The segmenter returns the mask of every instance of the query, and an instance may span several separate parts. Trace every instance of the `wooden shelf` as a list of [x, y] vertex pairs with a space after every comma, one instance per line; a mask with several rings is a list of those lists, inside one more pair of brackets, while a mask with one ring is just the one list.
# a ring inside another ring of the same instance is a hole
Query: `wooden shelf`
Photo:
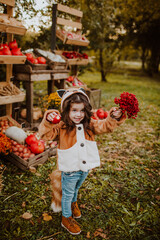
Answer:
[[15, 0], [0, 0], [0, 4], [1, 3], [14, 7], [15, 5]]
[[22, 93], [16, 95], [6, 96], [0, 96], [0, 105], [4, 105], [13, 103], [17, 102], [21, 102], [24, 101], [25, 97], [25, 93], [22, 92]]
[[64, 44], [67, 44], [81, 46], [87, 46], [89, 45], [89, 41], [87, 40], [72, 39], [66, 37], [65, 34], [64, 34], [59, 30], [57, 28], [56, 33], [56, 35], [59, 39], [63, 41]]
[[0, 64], [24, 64], [26, 60], [26, 56], [21, 56], [7, 55], [0, 55]]
[[68, 64], [71, 65], [86, 65], [90, 62], [89, 61], [88, 59], [81, 59], [75, 58], [77, 59], [66, 59], [68, 60]]
[[21, 22], [17, 21], [15, 18], [11, 17], [7, 14], [0, 14], [0, 32], [4, 32], [12, 34], [23, 35], [26, 33], [27, 29], [23, 26]]

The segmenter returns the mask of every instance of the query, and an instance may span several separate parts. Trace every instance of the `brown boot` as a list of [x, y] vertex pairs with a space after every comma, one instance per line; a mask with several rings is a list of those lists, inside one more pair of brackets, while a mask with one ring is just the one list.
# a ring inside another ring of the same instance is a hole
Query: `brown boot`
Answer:
[[62, 220], [61, 224], [63, 228], [64, 227], [67, 231], [73, 235], [77, 235], [80, 234], [81, 230], [77, 222], [71, 217], [67, 218], [63, 216], [62, 215]]
[[79, 208], [77, 202], [73, 202], [71, 206], [72, 212], [74, 218], [80, 218], [81, 217], [81, 213]]

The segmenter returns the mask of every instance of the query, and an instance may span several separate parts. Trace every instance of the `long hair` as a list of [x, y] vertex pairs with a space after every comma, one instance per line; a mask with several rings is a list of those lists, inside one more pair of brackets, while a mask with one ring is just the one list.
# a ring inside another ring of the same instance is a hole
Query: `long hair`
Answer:
[[89, 102], [87, 98], [87, 97], [80, 93], [77, 93], [73, 94], [65, 100], [63, 104], [63, 108], [61, 113], [62, 119], [66, 126], [67, 132], [68, 132], [72, 131], [75, 126], [75, 123], [71, 121], [70, 116], [69, 118], [70, 107], [71, 109], [71, 104], [76, 103], [83, 103], [84, 105], [84, 111], [85, 115], [84, 118], [81, 123], [83, 124], [84, 128], [85, 131], [88, 132], [87, 130], [91, 129], [90, 128], [89, 126], [92, 114], [91, 109], [92, 111], [92, 107]]

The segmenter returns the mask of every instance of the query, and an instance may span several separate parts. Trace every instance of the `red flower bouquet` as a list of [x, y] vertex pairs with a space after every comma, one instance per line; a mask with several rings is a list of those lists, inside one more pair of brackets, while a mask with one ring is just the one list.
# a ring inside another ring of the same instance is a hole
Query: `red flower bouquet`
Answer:
[[123, 92], [120, 96], [120, 98], [116, 98], [115, 97], [114, 102], [119, 105], [119, 107], [122, 111], [122, 113], [127, 112], [128, 119], [129, 118], [133, 118], [134, 120], [137, 116], [137, 114], [140, 110], [139, 111], [139, 106], [138, 101], [134, 94], [126, 92]]

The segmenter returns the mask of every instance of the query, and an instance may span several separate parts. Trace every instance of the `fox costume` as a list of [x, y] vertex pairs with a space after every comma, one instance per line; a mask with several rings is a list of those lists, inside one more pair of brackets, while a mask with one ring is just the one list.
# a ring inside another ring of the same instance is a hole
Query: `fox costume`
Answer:
[[[90, 119], [90, 129], [88, 132], [84, 131], [83, 125], [82, 123], [75, 125], [72, 131], [70, 131], [68, 135], [64, 122], [60, 121], [58, 124], [54, 124], [46, 120], [47, 114], [53, 112], [60, 113], [56, 110], [47, 110], [44, 115], [43, 119], [39, 127], [39, 133], [41, 138], [45, 140], [53, 140], [58, 137], [59, 140], [57, 148], [57, 170], [53, 171], [50, 176], [51, 181], [52, 193], [52, 200], [51, 207], [55, 213], [61, 211], [61, 200], [62, 196], [61, 179], [61, 171], [66, 172], [78, 171], [80, 170], [86, 172], [91, 169], [100, 166], [100, 160], [97, 145], [95, 141], [95, 135], [100, 134], [112, 132], [114, 129], [124, 122], [126, 116], [122, 116], [120, 122], [110, 116], [111, 112], [113, 114], [114, 109], [112, 108], [109, 112], [108, 117], [103, 120], [98, 120]], [[63, 104], [65, 100], [75, 93], [79, 93], [85, 95], [89, 102], [88, 96], [80, 89], [68, 91], [62, 90], [61, 110], [63, 110]]]

